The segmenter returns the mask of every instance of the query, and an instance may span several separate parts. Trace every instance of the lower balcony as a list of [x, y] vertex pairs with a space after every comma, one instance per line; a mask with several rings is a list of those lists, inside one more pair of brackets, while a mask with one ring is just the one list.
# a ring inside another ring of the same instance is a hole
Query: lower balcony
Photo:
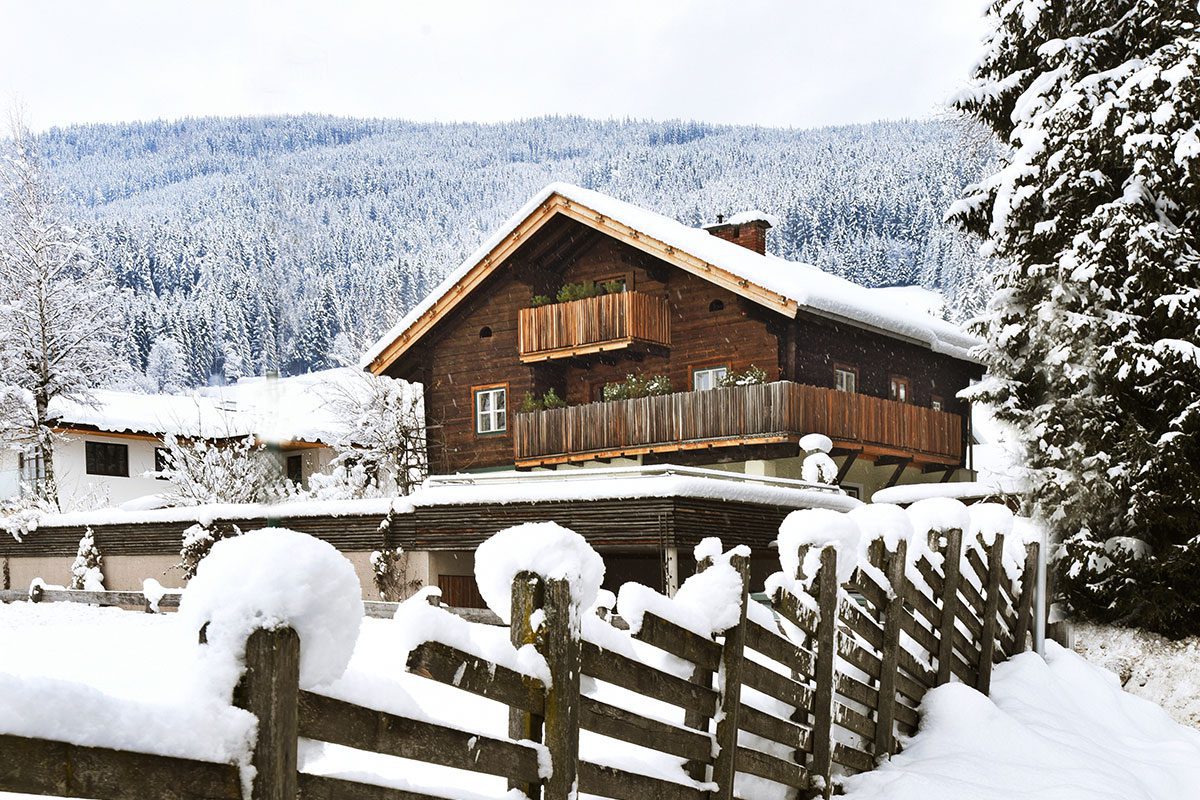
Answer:
[[861, 450], [867, 455], [911, 458], [915, 463], [957, 465], [963, 462], [963, 421], [960, 415], [873, 397], [783, 381], [764, 384], [721, 388], [523, 413], [515, 415], [514, 444], [516, 467], [527, 467], [686, 450], [794, 442], [809, 432], [829, 435], [837, 447]]

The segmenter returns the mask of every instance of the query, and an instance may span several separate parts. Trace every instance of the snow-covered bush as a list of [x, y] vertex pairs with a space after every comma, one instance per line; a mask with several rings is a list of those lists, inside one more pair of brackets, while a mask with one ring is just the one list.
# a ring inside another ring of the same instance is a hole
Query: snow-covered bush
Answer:
[[104, 591], [104, 576], [102, 570], [102, 556], [96, 544], [92, 528], [88, 527], [78, 546], [77, 555], [71, 567], [71, 577], [69, 588], [78, 590], [97, 591]]
[[202, 439], [187, 439], [173, 435], [164, 437], [166, 452], [166, 468], [151, 474], [167, 480], [168, 488], [164, 493], [174, 505], [196, 505], [212, 503], [246, 503], [261, 502], [277, 496], [283, 491], [283, 478], [278, 465], [262, 444], [247, 436], [227, 441], [210, 441]]
[[216, 542], [228, 538], [241, 535], [241, 530], [235, 525], [228, 528], [221, 528], [201, 521], [184, 530], [180, 555], [181, 561], [177, 566], [184, 574], [184, 579], [191, 579], [196, 573], [201, 562], [209, 553]]
[[407, 579], [408, 555], [401, 547], [378, 549], [371, 553], [369, 558], [372, 568], [374, 584], [381, 600], [393, 602], [403, 601], [413, 594], [423, 583], [418, 580]]
[[624, 381], [607, 383], [603, 390], [603, 397], [605, 401], [613, 401], [638, 398], [650, 396], [660, 396], [670, 394], [672, 389], [669, 377], [665, 375], [648, 376], [628, 374]]
[[762, 384], [767, 382], [767, 374], [765, 370], [754, 365], [750, 365], [746, 370], [739, 372], [735, 371], [727, 372], [725, 376], [720, 379], [718, 383], [719, 387], [731, 387]]

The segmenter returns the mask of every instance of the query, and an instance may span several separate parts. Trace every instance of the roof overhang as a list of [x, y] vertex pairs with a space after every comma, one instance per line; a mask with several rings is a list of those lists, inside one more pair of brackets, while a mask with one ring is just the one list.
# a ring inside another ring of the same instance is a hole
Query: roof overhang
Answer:
[[382, 374], [489, 277], [535, 233], [555, 216], [564, 216], [731, 291], [759, 305], [790, 317], [795, 317], [798, 305], [794, 300], [755, 284], [729, 271], [678, 248], [557, 192], [553, 192], [447, 289], [415, 320], [365, 365], [374, 374]]

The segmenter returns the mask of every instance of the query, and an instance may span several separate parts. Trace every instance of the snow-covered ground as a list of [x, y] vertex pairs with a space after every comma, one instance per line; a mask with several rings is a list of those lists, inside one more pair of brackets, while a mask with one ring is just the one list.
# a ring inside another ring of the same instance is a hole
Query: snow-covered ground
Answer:
[[1075, 626], [1075, 650], [1092, 662], [1115, 673], [1126, 691], [1159, 705], [1178, 722], [1200, 729], [1200, 637], [1173, 641], [1136, 629], [1084, 624]]
[[922, 705], [922, 727], [901, 752], [878, 770], [849, 778], [847, 800], [1124, 800], [1183, 800], [1200, 796], [1200, 732], [1175, 723], [1160, 707], [1123, 691], [1115, 676], [1071, 652], [1048, 642], [1047, 661], [1027, 652], [997, 667], [989, 698], [961, 684], [951, 684], [929, 691]]

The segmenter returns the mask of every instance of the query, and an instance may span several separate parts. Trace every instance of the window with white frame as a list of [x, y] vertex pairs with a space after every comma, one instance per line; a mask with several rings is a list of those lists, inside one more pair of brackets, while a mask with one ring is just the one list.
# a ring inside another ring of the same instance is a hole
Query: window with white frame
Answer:
[[475, 390], [476, 432], [482, 434], [497, 433], [505, 431], [507, 426], [506, 390], [505, 386]]
[[21, 483], [33, 486], [40, 486], [45, 479], [45, 465], [42, 451], [35, 449], [31, 449], [18, 455], [18, 460]]
[[728, 368], [723, 366], [693, 370], [693, 391], [703, 391], [716, 388], [720, 385], [721, 380], [725, 378], [728, 373]]
[[857, 370], [850, 367], [842, 366], [834, 366], [834, 385], [836, 390], [851, 393], [857, 392]]

